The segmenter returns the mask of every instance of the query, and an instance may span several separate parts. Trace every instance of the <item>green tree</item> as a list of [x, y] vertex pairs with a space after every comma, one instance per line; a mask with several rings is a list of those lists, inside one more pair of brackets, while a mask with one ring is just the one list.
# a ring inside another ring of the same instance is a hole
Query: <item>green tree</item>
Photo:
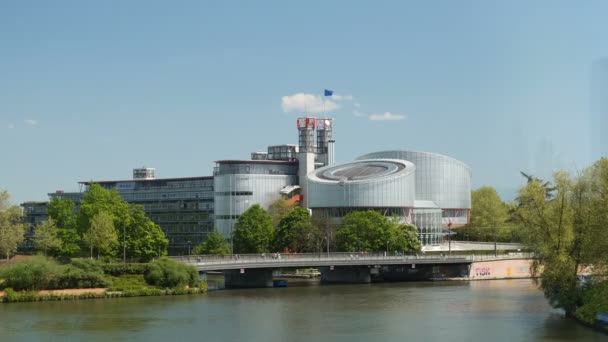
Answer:
[[[155, 257], [166, 255], [168, 240], [161, 228], [147, 217], [142, 206], [132, 204], [129, 206], [131, 219], [129, 226], [125, 228], [126, 238], [126, 258], [138, 258], [144, 261], [148, 261]], [[119, 236], [123, 236], [123, 232], [118, 232]], [[121, 239], [120, 244], [124, 243]]]
[[145, 214], [143, 207], [127, 203], [121, 198], [119, 193], [115, 190], [108, 190], [95, 183], [91, 183], [83, 199], [78, 216], [78, 229], [83, 235], [90, 226], [92, 218], [97, 214], [101, 212], [105, 212], [111, 215], [116, 234], [119, 238], [119, 244], [122, 248], [126, 239], [126, 257], [133, 258], [139, 258], [143, 260], [149, 260], [156, 256], [166, 255], [167, 251], [168, 241], [164, 233], [159, 226], [153, 223]]
[[18, 206], [13, 205], [9, 202], [10, 196], [7, 191], [0, 191], [0, 253], [6, 256], [7, 262], [9, 259], [11, 254], [15, 253], [19, 244], [23, 241], [26, 227], [22, 223], [22, 214], [21, 210]]
[[93, 257], [93, 250], [97, 249], [97, 258], [101, 255], [112, 256], [116, 255], [116, 249], [118, 245], [118, 235], [114, 226], [112, 215], [102, 211], [96, 214], [91, 221], [90, 228], [83, 235], [83, 242], [89, 245], [91, 260]]
[[339, 251], [353, 252], [358, 251], [374, 252], [392, 250], [409, 252], [419, 250], [420, 244], [413, 226], [398, 224], [395, 219], [388, 218], [373, 210], [366, 211], [357, 211], [350, 213], [345, 216], [342, 224], [336, 234], [336, 241]]
[[599, 270], [606, 270], [608, 258], [608, 235], [605, 228], [608, 224], [606, 213], [608, 206], [608, 159], [602, 159], [575, 178], [564, 172], [555, 172], [552, 184], [533, 178], [519, 192], [515, 214], [515, 218], [525, 229], [525, 242], [535, 253], [535, 267], [542, 266], [540, 277], [540, 286], [553, 306], [563, 308], [568, 315], [574, 314], [580, 306], [584, 304], [585, 293], [590, 287], [584, 288], [579, 282], [578, 271], [580, 266], [593, 266]]
[[459, 227], [452, 230], [457, 234], [453, 239], [460, 240], [485, 241], [505, 241], [503, 242], [518, 241], [519, 237], [517, 227], [511, 222], [509, 212], [512, 206], [503, 202], [495, 189], [489, 186], [485, 186], [471, 192], [471, 222], [465, 227]]
[[209, 254], [222, 255], [226, 255], [230, 254], [230, 247], [228, 241], [222, 234], [217, 231], [214, 231], [208, 235], [206, 239], [203, 243], [198, 245], [193, 249], [192, 253], [196, 255], [205, 255]]
[[49, 252], [55, 256], [67, 258], [74, 256], [80, 252], [81, 248], [80, 234], [78, 232], [77, 214], [75, 211], [75, 205], [73, 201], [54, 197], [49, 203], [47, 207], [47, 213], [49, 217], [53, 219], [58, 229], [57, 235], [61, 242], [61, 246], [53, 249]]
[[293, 203], [287, 199], [282, 198], [273, 202], [268, 208], [268, 212], [272, 219], [273, 226], [276, 230], [282, 218], [284, 217], [293, 210], [299, 207], [294, 203]]
[[255, 204], [238, 217], [233, 233], [233, 247], [235, 252], [240, 253], [261, 253], [269, 251], [273, 240], [273, 232], [272, 219], [268, 213], [259, 205]]
[[408, 252], [421, 251], [421, 244], [418, 238], [418, 231], [416, 226], [412, 224], [397, 224], [393, 230], [392, 228], [392, 236], [390, 240], [389, 246], [389, 250]]
[[275, 232], [274, 241], [275, 250], [281, 251], [286, 250], [298, 253], [318, 252], [323, 242], [324, 234], [320, 229], [313, 225], [312, 220], [307, 210], [303, 208], [297, 207], [289, 212], [281, 219]]
[[62, 246], [62, 242], [58, 235], [59, 232], [54, 220], [52, 218], [48, 218], [48, 219], [42, 222], [35, 227], [33, 241], [36, 248], [40, 251], [46, 256], [49, 251], [54, 249], [58, 249]]

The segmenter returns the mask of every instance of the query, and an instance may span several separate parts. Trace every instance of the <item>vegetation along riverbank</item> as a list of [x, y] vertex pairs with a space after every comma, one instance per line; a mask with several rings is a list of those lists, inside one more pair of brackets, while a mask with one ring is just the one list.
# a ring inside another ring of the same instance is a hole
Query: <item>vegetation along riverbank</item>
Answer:
[[207, 291], [207, 282], [198, 280], [198, 273], [194, 267], [166, 258], [161, 258], [148, 263], [116, 263], [85, 259], [72, 259], [68, 264], [61, 264], [50, 258], [39, 256], [16, 261], [0, 267], [0, 287], [2, 291], [0, 302], [16, 302], [83, 299], [192, 294], [203, 293]]

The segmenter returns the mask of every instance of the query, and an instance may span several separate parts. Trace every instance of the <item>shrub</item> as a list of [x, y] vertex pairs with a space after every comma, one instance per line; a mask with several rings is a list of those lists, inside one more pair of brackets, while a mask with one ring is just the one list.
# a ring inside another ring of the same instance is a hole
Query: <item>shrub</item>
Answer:
[[100, 287], [104, 288], [109, 286], [112, 284], [104, 276], [103, 272], [100, 270], [85, 270], [75, 267], [72, 265], [64, 266], [63, 272], [59, 276], [56, 283], [52, 288], [58, 289], [73, 288], [93, 288]]
[[73, 258], [75, 259], [71, 259], [71, 266], [82, 270], [88, 272], [103, 272], [103, 263], [97, 260], [91, 259], [77, 258]]
[[595, 284], [585, 291], [583, 298], [583, 305], [576, 310], [575, 315], [578, 319], [588, 324], [592, 324], [595, 322], [597, 314], [600, 312], [608, 312], [608, 281]]
[[129, 263], [125, 264], [121, 263], [106, 263], [101, 265], [104, 273], [110, 275], [115, 276], [119, 276], [127, 274], [136, 275], [142, 275], [146, 273], [149, 264], [143, 263]]
[[189, 265], [167, 258], [161, 258], [150, 263], [144, 277], [147, 283], [159, 287], [168, 288], [183, 287], [187, 285], [193, 287], [198, 285], [198, 272], [194, 266]]
[[118, 277], [112, 277], [112, 282], [113, 284], [109, 291], [123, 291], [139, 289], [145, 287], [149, 286], [144, 279], [143, 275], [125, 275]]
[[5, 268], [0, 271], [0, 278], [5, 279], [0, 286], [7, 288], [11, 288], [18, 291], [25, 290], [34, 290], [47, 289], [55, 283], [61, 271], [61, 267], [56, 262], [41, 256], [36, 256], [29, 259], [19, 261]]

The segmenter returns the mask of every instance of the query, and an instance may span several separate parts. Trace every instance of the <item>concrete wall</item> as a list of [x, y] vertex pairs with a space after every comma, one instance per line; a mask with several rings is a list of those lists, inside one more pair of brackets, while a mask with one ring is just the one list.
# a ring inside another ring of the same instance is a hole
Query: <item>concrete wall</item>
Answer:
[[532, 265], [532, 259], [512, 259], [510, 260], [484, 261], [480, 262], [475, 262], [471, 264], [469, 274], [469, 279], [473, 280], [488, 279], [498, 279], [521, 278], [528, 278], [532, 277], [530, 269]]

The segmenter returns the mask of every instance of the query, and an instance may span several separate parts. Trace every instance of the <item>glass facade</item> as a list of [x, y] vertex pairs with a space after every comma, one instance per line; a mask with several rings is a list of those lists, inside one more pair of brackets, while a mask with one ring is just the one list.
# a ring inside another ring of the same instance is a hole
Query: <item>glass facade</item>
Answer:
[[231, 161], [218, 161], [215, 170], [214, 182], [215, 228], [226, 237], [230, 238], [234, 225], [241, 214], [254, 204], [258, 204], [265, 208], [281, 197], [280, 190], [288, 186], [297, 184], [297, 174], [298, 166], [297, 162], [277, 161]]
[[[191, 177], [187, 178], [157, 179], [144, 179], [117, 181], [102, 181], [96, 183], [109, 190], [116, 190], [125, 202], [142, 205], [147, 216], [155, 223], [159, 225], [169, 240], [168, 250], [170, 255], [187, 254], [189, 249], [203, 242], [206, 237], [214, 228], [214, 186], [213, 177]], [[74, 201], [77, 208], [88, 188], [88, 182], [81, 182], [83, 192], [58, 192], [49, 194], [50, 198], [68, 199]], [[36, 219], [29, 212], [25, 208], [26, 220], [30, 221]], [[46, 219], [46, 202], [43, 207]]]
[[442, 240], [443, 236], [442, 231], [442, 210], [437, 208], [415, 208], [413, 211], [413, 224], [418, 228], [419, 238], [423, 245], [430, 245], [439, 244]]

